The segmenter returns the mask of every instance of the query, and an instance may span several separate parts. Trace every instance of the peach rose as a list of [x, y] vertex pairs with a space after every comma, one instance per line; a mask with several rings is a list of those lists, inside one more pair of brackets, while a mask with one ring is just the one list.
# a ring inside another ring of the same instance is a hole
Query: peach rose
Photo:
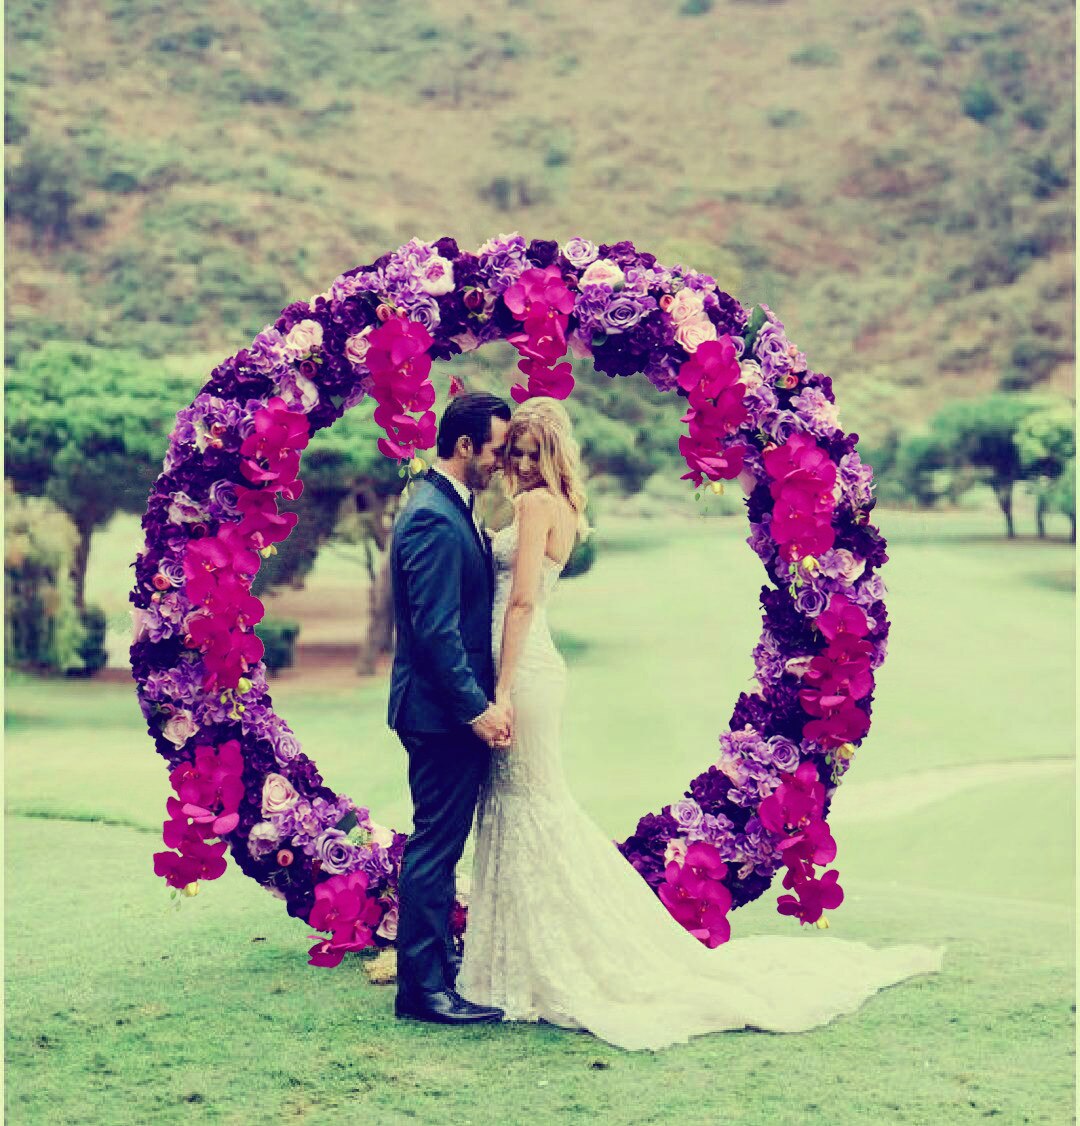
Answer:
[[701, 344], [707, 341], [717, 339], [716, 328], [705, 315], [684, 321], [676, 327], [675, 336], [676, 343], [689, 354], [693, 354]]
[[614, 262], [604, 259], [599, 259], [590, 265], [580, 277], [580, 286], [596, 284], [606, 285], [614, 289], [622, 288], [625, 283], [625, 276], [621, 268]]
[[264, 816], [270, 816], [276, 813], [282, 813], [292, 808], [297, 802], [299, 795], [288, 779], [278, 773], [270, 773], [265, 777], [262, 795], [262, 812]]
[[344, 353], [346, 357], [354, 367], [363, 365], [370, 346], [369, 337], [373, 330], [373, 326], [368, 326], [360, 332], [348, 338], [345, 344]]
[[321, 347], [323, 339], [323, 330], [321, 324], [313, 320], [302, 320], [292, 327], [284, 340], [285, 346], [291, 350], [297, 355], [303, 355]]
[[384, 915], [375, 933], [391, 942], [396, 941], [398, 926], [398, 907], [391, 907]]
[[163, 729], [162, 735], [179, 748], [183, 746], [198, 729], [190, 712], [184, 711], [178, 711], [168, 720]]
[[704, 311], [704, 299], [702, 293], [684, 287], [675, 294], [670, 305], [666, 311], [676, 325], [680, 325], [689, 320], [701, 317]]
[[849, 549], [838, 548], [833, 550], [829, 568], [830, 572], [836, 572], [840, 581], [849, 586], [855, 583], [865, 570], [866, 561], [857, 559]]

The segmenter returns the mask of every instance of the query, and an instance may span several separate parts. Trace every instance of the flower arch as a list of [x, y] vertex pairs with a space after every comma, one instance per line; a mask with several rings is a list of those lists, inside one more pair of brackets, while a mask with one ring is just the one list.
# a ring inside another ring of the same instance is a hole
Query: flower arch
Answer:
[[[316, 931], [311, 964], [335, 966], [346, 952], [394, 940], [398, 871], [405, 835], [381, 825], [361, 806], [330, 788], [271, 704], [255, 626], [264, 610], [249, 588], [263, 558], [289, 535], [297, 516], [278, 512], [276, 496], [300, 496], [299, 459], [311, 436], [367, 396], [376, 401], [380, 451], [415, 472], [418, 452], [435, 443], [431, 362], [507, 339], [521, 355], [515, 401], [542, 394], [565, 399], [575, 385], [567, 348], [611, 378], [642, 372], [654, 386], [683, 400], [686, 431], [679, 443], [689, 479], [699, 488], [740, 477], [748, 489], [749, 543], [765, 567], [763, 630], [753, 653], [758, 690], [741, 694], [711, 762], [678, 800], [642, 817], [619, 848], [683, 926], [712, 948], [728, 940], [730, 911], [759, 897], [784, 869], [778, 911], [817, 924], [844, 896], [830, 865], [837, 852], [826, 821], [832, 795], [869, 727], [875, 671], [885, 658], [888, 624], [879, 569], [887, 560], [884, 540], [867, 519], [874, 503], [872, 474], [856, 452], [857, 435], [842, 432], [829, 377], [812, 371], [769, 308], [746, 309], [705, 274], [662, 263], [628, 243], [526, 241], [516, 235], [494, 237], [469, 254], [448, 237], [429, 244], [415, 239], [371, 264], [342, 273], [325, 293], [288, 306], [250, 345], [219, 365], [192, 404], [180, 412], [143, 521], [147, 542], [135, 562], [133, 674], [149, 734], [171, 770], [163, 851], [154, 854], [155, 873], [188, 894], [225, 871], [225, 854]], [[465, 910], [457, 904], [452, 922], [461, 934]]]

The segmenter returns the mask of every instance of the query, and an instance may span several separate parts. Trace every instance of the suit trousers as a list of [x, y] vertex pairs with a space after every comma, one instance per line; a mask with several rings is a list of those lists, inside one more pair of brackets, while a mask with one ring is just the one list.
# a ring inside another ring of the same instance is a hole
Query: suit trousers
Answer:
[[397, 937], [397, 975], [399, 996], [412, 997], [421, 992], [438, 992], [453, 986], [454, 976], [451, 966], [454, 950], [449, 919], [456, 893], [455, 870], [471, 828], [479, 791], [490, 767], [490, 749], [467, 725], [449, 733], [397, 732], [409, 756], [408, 776], [414, 809], [414, 828], [404, 847], [399, 880], [399, 915]]

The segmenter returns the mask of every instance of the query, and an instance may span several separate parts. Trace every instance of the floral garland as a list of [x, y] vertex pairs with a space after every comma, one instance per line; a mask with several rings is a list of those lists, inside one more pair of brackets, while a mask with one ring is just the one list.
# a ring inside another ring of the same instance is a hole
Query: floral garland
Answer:
[[[867, 519], [873, 506], [871, 470], [858, 459], [856, 435], [841, 432], [829, 377], [813, 372], [767, 306], [749, 312], [705, 274], [663, 265], [628, 242], [598, 246], [582, 238], [528, 243], [517, 234], [490, 239], [474, 253], [461, 252], [453, 239], [411, 242], [371, 264], [345, 272], [325, 293], [290, 305], [245, 348], [217, 367], [191, 406], [181, 411], [143, 520], [147, 543], [135, 563], [133, 673], [148, 732], [171, 769], [163, 852], [154, 855], [155, 872], [187, 895], [224, 872], [226, 854], [317, 931], [311, 964], [336, 966], [345, 952], [394, 941], [397, 919], [397, 878], [405, 837], [373, 821], [368, 810], [329, 789], [287, 725], [272, 709], [255, 626], [264, 609], [249, 589], [260, 564], [290, 532], [297, 517], [277, 510], [276, 496], [299, 497], [299, 459], [310, 438], [368, 395], [376, 400], [381, 452], [416, 468], [416, 453], [435, 443], [431, 363], [503, 338], [518, 350], [523, 381], [510, 390], [516, 402], [541, 394], [564, 399], [574, 388], [567, 348], [612, 378], [642, 371], [654, 386], [687, 399], [680, 450], [696, 488], [739, 477], [749, 489], [750, 545], [762, 560], [772, 585], [762, 587], [763, 633], [753, 652], [758, 691], [740, 696], [714, 762], [691, 782], [683, 798], [643, 818], [619, 848], [682, 925], [711, 947], [729, 940], [729, 911], [760, 896], [784, 867], [778, 910], [811, 924], [843, 899], [835, 870], [819, 873], [837, 854], [827, 823], [829, 802], [869, 724], [875, 671], [884, 659], [889, 626], [878, 569], [887, 561], [884, 540]], [[467, 912], [456, 903], [451, 926], [460, 938]]]

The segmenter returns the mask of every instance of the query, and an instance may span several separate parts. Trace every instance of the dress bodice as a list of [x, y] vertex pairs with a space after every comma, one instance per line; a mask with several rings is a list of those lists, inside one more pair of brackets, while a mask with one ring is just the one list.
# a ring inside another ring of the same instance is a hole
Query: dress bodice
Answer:
[[[551, 639], [547, 618], [547, 602], [559, 579], [564, 566], [544, 555], [543, 561], [541, 585], [524, 651], [519, 668], [524, 669], [549, 664], [553, 656], [561, 666], [561, 661]], [[495, 588], [493, 608], [492, 637], [493, 650], [497, 669], [499, 664], [504, 618], [509, 599], [518, 544], [518, 526], [515, 522], [497, 532], [492, 539], [492, 547], [495, 569]]]

